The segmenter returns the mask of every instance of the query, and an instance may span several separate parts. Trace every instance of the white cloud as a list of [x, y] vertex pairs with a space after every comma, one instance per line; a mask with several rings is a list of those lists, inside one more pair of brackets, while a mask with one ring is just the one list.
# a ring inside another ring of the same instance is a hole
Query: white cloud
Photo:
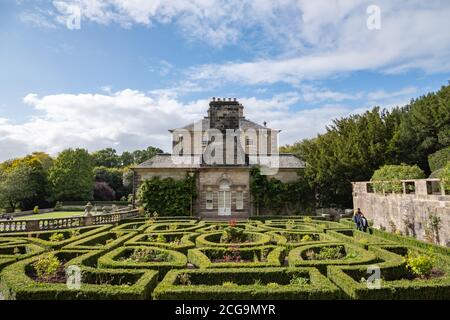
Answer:
[[21, 13], [20, 12], [19, 18], [21, 22], [28, 24], [35, 27], [41, 28], [54, 29], [57, 27], [47, 15], [40, 12], [33, 12], [25, 11]]
[[[209, 101], [203, 99], [185, 103], [180, 102], [173, 96], [162, 93], [144, 93], [140, 91], [126, 89], [117, 92], [103, 93], [58, 94], [43, 96], [29, 94], [24, 97], [24, 102], [38, 111], [38, 115], [23, 123], [13, 123], [5, 119], [0, 119], [0, 160], [21, 156], [33, 151], [45, 151], [54, 155], [66, 147], [82, 147], [91, 150], [114, 146], [118, 151], [141, 149], [150, 145], [157, 146], [169, 151], [171, 143], [168, 130], [196, 121], [206, 115]], [[246, 117], [259, 123], [266, 121], [269, 127], [282, 129], [280, 144], [291, 143], [299, 139], [313, 136], [319, 132], [323, 132], [333, 118], [347, 115], [354, 111], [351, 107], [332, 104], [306, 110], [293, 110], [301, 99], [301, 94], [292, 92], [275, 95], [267, 100], [250, 97], [239, 99], [243, 104]]]

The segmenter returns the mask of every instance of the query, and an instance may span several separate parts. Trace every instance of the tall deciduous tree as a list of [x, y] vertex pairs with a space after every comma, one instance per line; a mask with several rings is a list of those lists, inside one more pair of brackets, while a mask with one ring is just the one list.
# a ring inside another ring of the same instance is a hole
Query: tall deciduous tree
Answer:
[[35, 198], [38, 194], [38, 190], [32, 178], [34, 168], [27, 163], [22, 161], [19, 161], [6, 169], [0, 170], [0, 205], [8, 211], [13, 211], [21, 205], [25, 201]]
[[51, 184], [54, 200], [73, 201], [79, 200], [84, 201], [92, 199], [93, 185], [94, 180], [93, 173], [93, 166], [91, 157], [85, 149], [66, 149], [58, 155], [49, 171], [49, 180]]

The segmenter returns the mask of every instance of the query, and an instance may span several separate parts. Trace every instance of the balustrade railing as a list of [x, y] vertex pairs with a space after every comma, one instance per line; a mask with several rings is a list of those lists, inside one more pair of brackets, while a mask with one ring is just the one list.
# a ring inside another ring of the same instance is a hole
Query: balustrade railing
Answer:
[[88, 216], [45, 219], [21, 220], [0, 220], [0, 234], [5, 233], [21, 232], [40, 231], [74, 228], [93, 225], [112, 224], [118, 223], [122, 220], [138, 216], [139, 214], [137, 209], [130, 210], [128, 207], [126, 210], [118, 210], [117, 212]]

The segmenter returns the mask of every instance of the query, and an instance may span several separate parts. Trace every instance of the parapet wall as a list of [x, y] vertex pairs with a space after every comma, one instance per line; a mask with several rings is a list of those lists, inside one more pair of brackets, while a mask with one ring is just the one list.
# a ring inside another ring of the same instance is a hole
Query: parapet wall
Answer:
[[387, 193], [383, 190], [374, 191], [372, 182], [353, 182], [353, 201], [354, 209], [360, 208], [367, 218], [373, 221], [373, 227], [380, 229], [384, 229], [391, 232], [396, 232], [405, 235], [413, 236], [421, 240], [437, 243], [444, 246], [450, 246], [450, 194], [446, 193], [440, 180], [438, 179], [421, 179], [419, 180], [402, 180], [402, 190], [397, 193]]

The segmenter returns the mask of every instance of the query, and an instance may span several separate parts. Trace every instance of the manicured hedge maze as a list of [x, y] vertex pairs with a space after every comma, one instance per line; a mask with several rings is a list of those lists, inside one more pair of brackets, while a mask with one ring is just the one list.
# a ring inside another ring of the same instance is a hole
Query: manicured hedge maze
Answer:
[[[450, 299], [450, 249], [374, 229], [366, 233], [355, 230], [351, 221], [346, 219], [337, 222], [308, 218], [283, 219], [278, 217], [261, 218], [245, 221], [223, 221], [172, 218], [131, 219], [120, 224], [51, 231], [0, 234], [0, 293], [6, 299], [239, 299]], [[369, 282], [374, 273], [379, 271], [380, 282]]]

